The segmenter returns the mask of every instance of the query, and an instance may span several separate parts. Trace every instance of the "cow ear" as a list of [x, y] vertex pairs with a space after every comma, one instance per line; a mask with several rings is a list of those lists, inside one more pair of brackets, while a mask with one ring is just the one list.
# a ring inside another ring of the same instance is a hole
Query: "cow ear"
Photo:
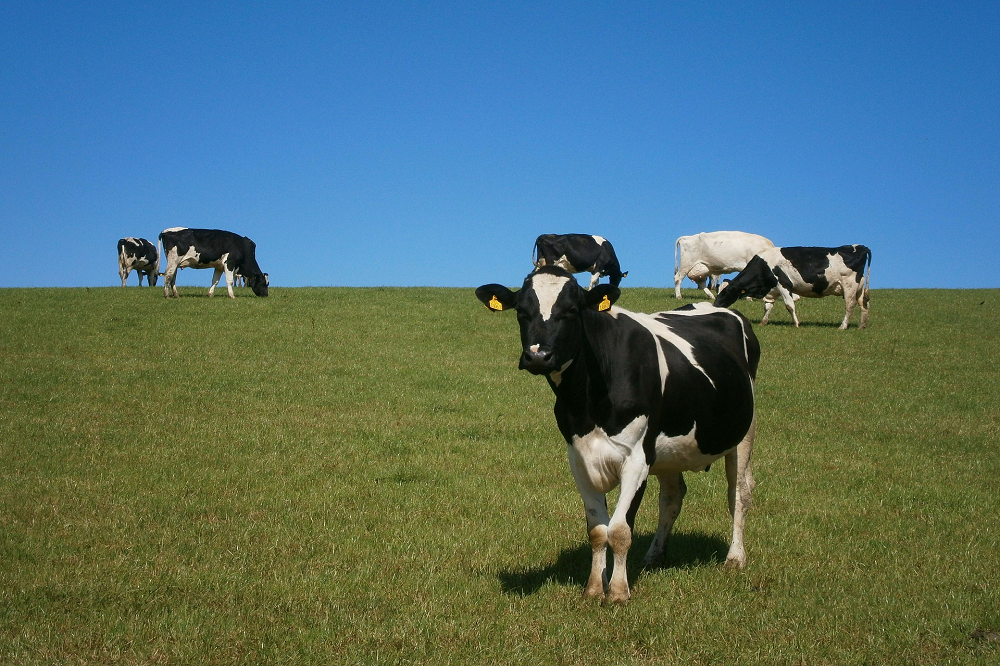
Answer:
[[495, 311], [502, 311], [513, 309], [516, 305], [516, 294], [504, 286], [497, 284], [488, 284], [477, 288], [475, 293], [477, 298], [489, 309]]
[[585, 294], [585, 301], [587, 306], [600, 311], [607, 311], [617, 301], [620, 296], [621, 292], [619, 288], [608, 284], [602, 284], [596, 286]]

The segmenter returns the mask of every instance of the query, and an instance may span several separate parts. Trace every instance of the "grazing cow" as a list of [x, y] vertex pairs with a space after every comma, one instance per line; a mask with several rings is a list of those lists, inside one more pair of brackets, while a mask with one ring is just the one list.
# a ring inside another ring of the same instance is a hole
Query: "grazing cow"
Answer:
[[706, 279], [717, 284], [719, 276], [726, 273], [742, 270], [754, 255], [775, 246], [770, 240], [760, 235], [736, 231], [717, 231], [679, 237], [675, 243], [675, 297], [681, 299], [681, 283], [686, 276], [693, 281], [711, 298], [716, 297], [705, 285]]
[[164, 297], [179, 297], [176, 285], [176, 273], [179, 268], [215, 268], [209, 296], [213, 296], [221, 275], [225, 274], [229, 297], [233, 299], [234, 270], [245, 278], [247, 284], [257, 296], [266, 297], [268, 293], [268, 277], [260, 270], [255, 257], [255, 243], [248, 238], [228, 231], [177, 227], [163, 230], [159, 237], [167, 264], [164, 276]]
[[149, 241], [143, 238], [126, 237], [118, 241], [118, 251], [119, 271], [123, 287], [126, 286], [127, 277], [132, 270], [136, 271], [141, 287], [142, 277], [145, 273], [148, 286], [155, 286], [158, 278], [159, 261], [156, 247]]
[[808, 247], [789, 247], [769, 249], [754, 257], [740, 273], [721, 290], [714, 303], [718, 307], [728, 307], [742, 296], [765, 299], [765, 313], [760, 324], [767, 324], [776, 296], [781, 297], [797, 328], [800, 324], [794, 305], [797, 296], [818, 298], [829, 295], [842, 295], [845, 301], [845, 315], [839, 329], [847, 329], [855, 306], [860, 304], [861, 310], [860, 328], [866, 328], [869, 311], [869, 287], [871, 252], [865, 245], [846, 245], [836, 248]]
[[538, 268], [545, 266], [558, 266], [572, 273], [588, 272], [592, 273], [589, 289], [594, 287], [602, 276], [607, 276], [613, 286], [618, 286], [627, 273], [621, 271], [619, 262], [611, 243], [601, 236], [581, 234], [542, 234], [536, 240], [534, 251], [534, 265]]
[[[585, 292], [569, 273], [557, 267], [542, 267], [530, 274], [516, 293], [498, 284], [481, 285], [475, 294], [492, 311], [516, 310], [522, 347], [519, 368], [545, 376], [555, 395], [555, 419], [568, 445], [569, 464], [585, 508], [593, 564], [583, 595], [622, 603], [630, 597], [625, 561], [631, 544], [635, 517], [650, 473], [659, 478], [659, 523], [642, 566], [654, 565], [662, 559], [665, 543], [680, 509], [686, 489], [683, 471], [706, 471], [711, 463], [724, 456], [728, 483], [729, 508], [733, 518], [732, 539], [726, 562], [727, 567], [743, 568], [746, 559], [742, 535], [754, 485], [750, 462], [755, 430], [754, 382], [761, 349], [748, 321], [738, 313], [701, 303], [654, 314], [635, 313], [613, 306], [621, 291], [605, 283]], [[609, 517], [605, 494], [620, 484], [621, 492], [613, 514]], [[606, 546], [613, 550], [613, 571], [609, 582], [606, 570]]]

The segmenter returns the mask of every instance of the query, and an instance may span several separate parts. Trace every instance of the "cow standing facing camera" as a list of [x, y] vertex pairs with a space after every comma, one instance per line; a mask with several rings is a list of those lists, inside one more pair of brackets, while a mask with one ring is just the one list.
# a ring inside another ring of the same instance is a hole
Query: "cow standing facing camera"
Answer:
[[[755, 430], [754, 381], [761, 350], [748, 320], [739, 313], [702, 303], [653, 314], [635, 313], [613, 306], [621, 291], [613, 285], [599, 285], [586, 292], [568, 272], [556, 267], [541, 267], [529, 275], [517, 293], [495, 283], [478, 287], [475, 295], [492, 311], [514, 310], [517, 314], [522, 350], [518, 368], [545, 376], [555, 395], [555, 421], [567, 443], [570, 468], [584, 504], [592, 556], [591, 570], [583, 595], [624, 603], [630, 595], [625, 561], [632, 541], [635, 516], [651, 473], [659, 479], [659, 522], [643, 565], [658, 564], [686, 491], [682, 472], [707, 470], [712, 461], [725, 458], [733, 536], [725, 565], [742, 569], [746, 560], [742, 532], [754, 485], [750, 462]], [[605, 494], [620, 484], [621, 492], [613, 514], [609, 516]], [[606, 548], [611, 545], [614, 569], [608, 580]]]

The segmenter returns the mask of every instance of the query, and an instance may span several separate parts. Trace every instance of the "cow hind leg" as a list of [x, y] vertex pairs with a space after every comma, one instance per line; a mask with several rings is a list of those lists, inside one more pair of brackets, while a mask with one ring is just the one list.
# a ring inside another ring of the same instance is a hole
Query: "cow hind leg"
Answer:
[[121, 287], [125, 287], [127, 279], [129, 273], [128, 269], [124, 268], [125, 267], [120, 267], [120, 271], [119, 271], [122, 283]]
[[681, 290], [681, 286], [684, 279], [687, 276], [688, 270], [682, 266], [678, 266], [674, 274], [675, 296], [678, 300], [682, 298]]
[[846, 280], [842, 280], [841, 283], [845, 304], [845, 316], [840, 326], [840, 330], [846, 330], [849, 326], [850, 320], [857, 304], [858, 284], [851, 279]]
[[659, 500], [659, 516], [657, 530], [642, 563], [643, 568], [656, 566], [663, 560], [666, 542], [672, 530], [673, 525], [681, 510], [683, 499], [686, 493], [686, 486], [682, 473], [665, 473], [657, 477], [660, 485]]
[[751, 464], [752, 447], [755, 434], [755, 418], [747, 433], [736, 449], [725, 456], [725, 463], [728, 486], [729, 509], [733, 520], [732, 540], [724, 567], [740, 569], [744, 568], [746, 559], [743, 536], [746, 515], [752, 503], [752, 494], [756, 484], [752, 473]]

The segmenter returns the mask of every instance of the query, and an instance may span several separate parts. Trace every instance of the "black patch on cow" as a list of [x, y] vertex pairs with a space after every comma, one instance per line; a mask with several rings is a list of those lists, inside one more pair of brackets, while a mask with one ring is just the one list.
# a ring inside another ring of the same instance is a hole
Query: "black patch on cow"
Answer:
[[812, 286], [812, 290], [818, 295], [822, 295], [830, 284], [826, 278], [826, 271], [830, 265], [830, 257], [836, 250], [824, 248], [810, 247], [782, 247], [779, 251], [799, 273], [804, 281]]
[[[724, 313], [693, 316], [675, 316], [665, 313], [657, 318], [679, 336], [691, 344], [696, 361], [705, 373], [693, 366], [679, 350], [664, 341], [660, 344], [665, 353], [669, 373], [664, 394], [660, 431], [667, 436], [687, 435], [695, 424], [699, 448], [704, 454], [717, 455], [737, 445], [745, 434], [753, 415], [753, 403], [750, 379], [755, 378], [761, 350], [746, 320]], [[741, 343], [746, 340], [746, 357]]]
[[778, 285], [778, 281], [769, 265], [759, 255], [755, 255], [738, 275], [730, 281], [726, 289], [721, 291], [715, 300], [714, 305], [718, 307], [729, 307], [741, 297], [746, 296], [757, 298], [762, 298], [767, 295]]
[[863, 277], [866, 263], [870, 263], [871, 257], [871, 253], [870, 249], [863, 245], [858, 245], [854, 246], [848, 245], [837, 248], [836, 252], [840, 255], [846, 266], [855, 272], [856, 281], [860, 283]]
[[[790, 292], [792, 291], [793, 287], [792, 281], [784, 271], [780, 267], [776, 266], [771, 270], [780, 285]], [[824, 276], [818, 284], [822, 284], [823, 286], [822, 290], [818, 290], [817, 293], [821, 293], [829, 285]], [[814, 284], [814, 289], [816, 288]]]

